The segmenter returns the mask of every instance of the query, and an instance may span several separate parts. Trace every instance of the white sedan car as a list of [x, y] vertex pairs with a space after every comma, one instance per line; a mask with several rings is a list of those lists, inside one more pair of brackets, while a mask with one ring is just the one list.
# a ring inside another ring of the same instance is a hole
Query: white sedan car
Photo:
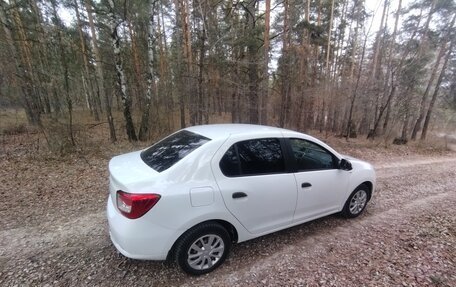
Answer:
[[264, 126], [236, 124], [222, 124], [189, 127], [172, 134], [147, 149], [114, 157], [109, 163], [110, 181], [107, 211], [111, 239], [116, 248], [125, 256], [136, 259], [163, 260], [175, 260], [185, 272], [196, 275], [210, 272], [222, 264], [229, 252], [232, 243], [241, 242], [331, 214], [340, 212], [347, 217], [356, 217], [364, 210], [375, 189], [375, 172], [371, 164], [352, 158], [346, 158], [321, 141], [308, 135], [289, 130]]

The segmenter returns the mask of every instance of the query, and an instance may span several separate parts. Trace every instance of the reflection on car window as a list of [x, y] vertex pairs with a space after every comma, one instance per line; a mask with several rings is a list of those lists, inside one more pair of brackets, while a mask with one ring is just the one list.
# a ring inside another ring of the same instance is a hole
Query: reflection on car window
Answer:
[[232, 146], [225, 154], [220, 163], [220, 167], [222, 171], [226, 176], [249, 175], [255, 175], [285, 172], [285, 165], [280, 142], [277, 138], [267, 138], [265, 139], [258, 139], [239, 142]]
[[315, 170], [328, 169], [332, 169], [336, 168], [334, 156], [330, 153], [318, 145], [314, 143], [305, 140], [299, 139], [290, 139], [290, 144], [296, 161], [297, 171]]
[[168, 137], [155, 144], [141, 153], [141, 158], [145, 163], [156, 171], [161, 172], [167, 169], [189, 154], [190, 153], [210, 140], [203, 136], [193, 133], [189, 131], [183, 130]]

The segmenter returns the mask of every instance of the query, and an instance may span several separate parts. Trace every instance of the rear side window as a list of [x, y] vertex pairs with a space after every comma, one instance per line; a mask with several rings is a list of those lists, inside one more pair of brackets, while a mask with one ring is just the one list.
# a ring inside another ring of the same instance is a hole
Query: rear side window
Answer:
[[220, 163], [220, 167], [224, 175], [228, 176], [229, 177], [236, 176], [240, 175], [240, 167], [235, 145], [232, 145], [228, 150], [223, 157]]
[[239, 142], [232, 146], [224, 155], [220, 163], [220, 167], [225, 176], [229, 177], [242, 175], [243, 176], [251, 175], [272, 174], [285, 172], [285, 164], [280, 141], [275, 138], [267, 138], [265, 139], [258, 139]]
[[160, 141], [142, 152], [141, 153], [141, 158], [145, 163], [156, 171], [161, 172], [167, 169], [176, 163], [196, 149], [211, 140], [210, 139], [198, 134], [189, 131], [183, 130], [172, 135]]

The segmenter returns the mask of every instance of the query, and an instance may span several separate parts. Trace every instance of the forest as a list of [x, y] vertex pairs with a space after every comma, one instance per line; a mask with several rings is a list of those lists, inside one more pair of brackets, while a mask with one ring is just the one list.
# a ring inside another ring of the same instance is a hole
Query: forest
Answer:
[[432, 132], [454, 132], [456, 125], [456, 28], [456, 4], [454, 0], [378, 0], [373, 4], [363, 0], [157, 0], [0, 0], [0, 109], [24, 110], [28, 125], [42, 131], [48, 141], [59, 139], [58, 145], [77, 146], [79, 133], [96, 126], [103, 129], [107, 138], [113, 142], [122, 139], [146, 141], [190, 125], [226, 122], [261, 124], [284, 127], [306, 132], [314, 131], [348, 138], [361, 137], [404, 144], [429, 138]]

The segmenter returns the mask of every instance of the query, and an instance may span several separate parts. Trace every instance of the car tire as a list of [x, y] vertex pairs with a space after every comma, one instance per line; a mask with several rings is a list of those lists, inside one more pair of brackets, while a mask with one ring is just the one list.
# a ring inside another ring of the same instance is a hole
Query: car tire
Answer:
[[345, 203], [344, 207], [342, 211], [342, 215], [347, 218], [354, 218], [358, 216], [362, 213], [365, 208], [370, 197], [370, 191], [369, 187], [365, 184], [361, 184], [352, 192]]
[[185, 232], [177, 241], [175, 247], [175, 260], [184, 272], [193, 275], [201, 275], [213, 271], [223, 263], [229, 253], [231, 246], [231, 239], [227, 230], [221, 225], [215, 222], [208, 222], [197, 225]]

